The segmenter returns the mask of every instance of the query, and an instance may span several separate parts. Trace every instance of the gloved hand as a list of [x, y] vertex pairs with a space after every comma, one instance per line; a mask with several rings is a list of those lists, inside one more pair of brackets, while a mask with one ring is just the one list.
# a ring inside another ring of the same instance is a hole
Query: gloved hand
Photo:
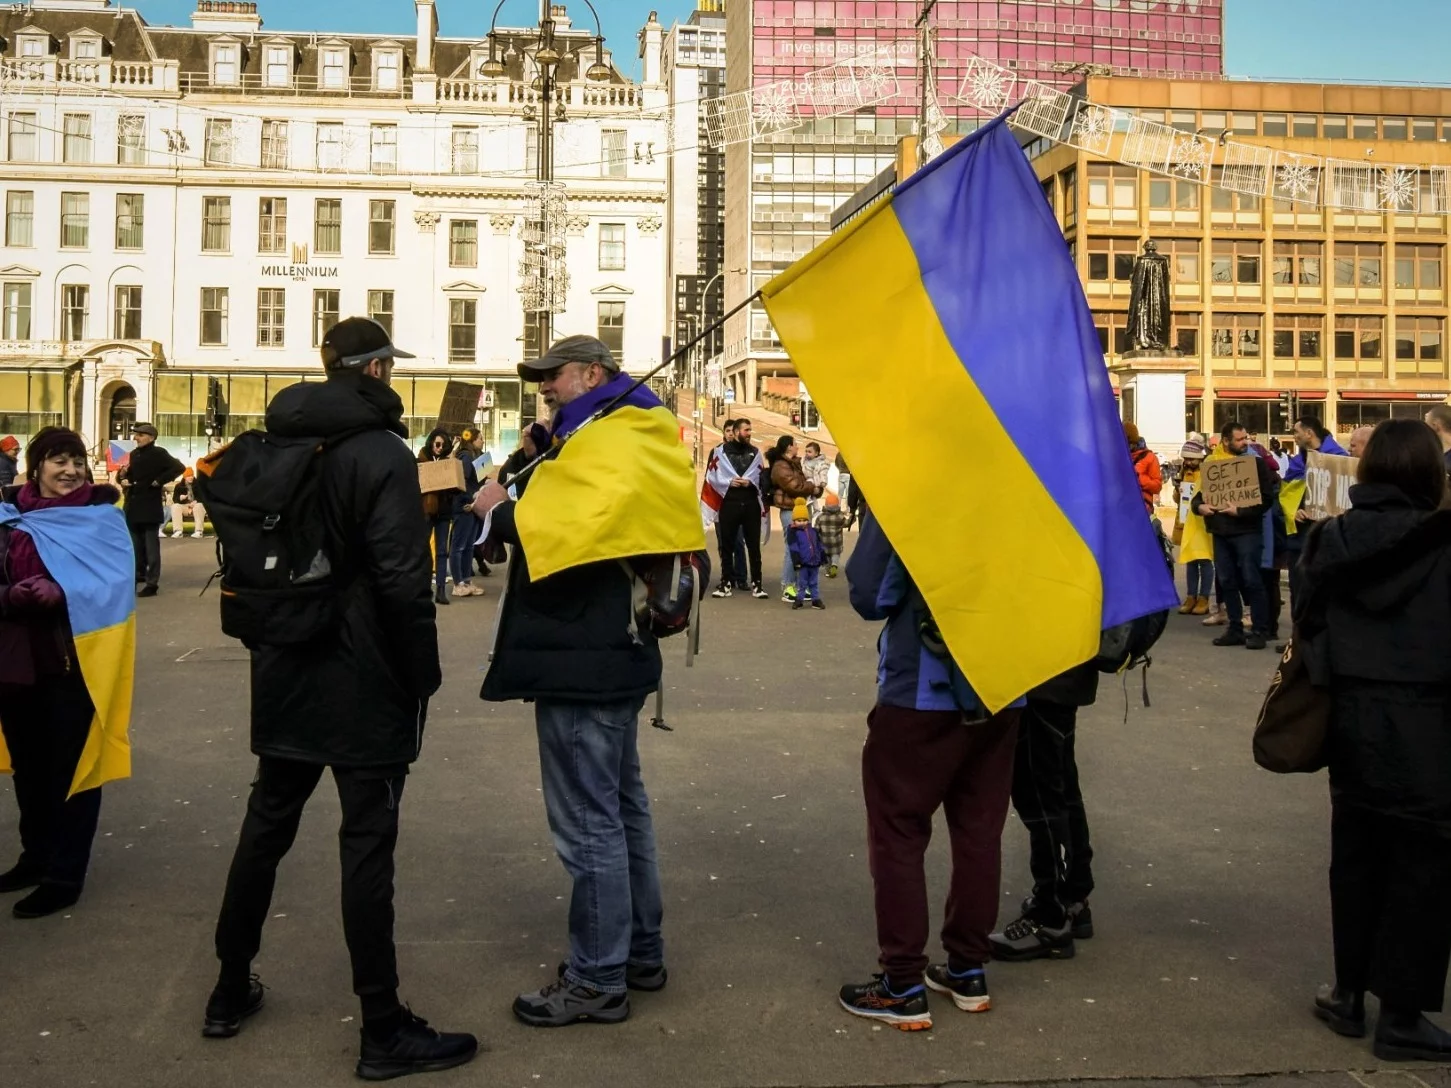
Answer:
[[5, 614], [16, 617], [30, 616], [53, 611], [63, 606], [65, 599], [64, 593], [59, 585], [48, 577], [35, 576], [23, 580], [9, 587], [4, 597], [3, 606]]

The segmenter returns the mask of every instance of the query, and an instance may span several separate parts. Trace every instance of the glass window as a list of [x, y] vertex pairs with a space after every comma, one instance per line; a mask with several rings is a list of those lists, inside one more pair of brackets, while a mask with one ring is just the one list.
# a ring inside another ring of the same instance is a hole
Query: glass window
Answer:
[[476, 220], [450, 220], [450, 267], [467, 267], [472, 268], [478, 266], [478, 232]]
[[1072, 226], [1076, 224], [1077, 207], [1077, 194], [1076, 169], [1071, 168], [1062, 172], [1060, 176], [1064, 203], [1063, 220], [1065, 226]]
[[313, 291], [313, 348], [320, 347], [325, 336], [338, 322], [340, 314], [340, 292], [335, 289], [319, 289]]
[[236, 85], [239, 81], [239, 45], [219, 43], [213, 45], [211, 82], [220, 85]]
[[0, 307], [0, 323], [4, 327], [0, 332], [0, 339], [7, 341], [31, 341], [32, 291], [32, 284], [25, 282], [7, 282], [0, 286], [0, 298], [3, 298], [3, 307]]
[[66, 113], [63, 118], [64, 133], [63, 146], [63, 162], [83, 164], [92, 162], [92, 119], [90, 114], [78, 113]]
[[1322, 342], [1324, 322], [1324, 315], [1276, 315], [1272, 353], [1277, 358], [1295, 358], [1318, 359], [1323, 358], [1323, 347]]
[[469, 298], [452, 298], [449, 303], [449, 362], [474, 362], [476, 358], [477, 334], [477, 300]]
[[288, 122], [284, 120], [262, 120], [261, 159], [260, 165], [264, 169], [287, 169], [289, 161], [289, 129]]
[[1196, 313], [1178, 313], [1173, 315], [1172, 330], [1174, 345], [1178, 351], [1187, 356], [1197, 356], [1199, 352], [1199, 336], [1201, 317]]
[[260, 288], [258, 292], [257, 305], [257, 347], [285, 347], [285, 288]]
[[347, 81], [347, 50], [343, 48], [326, 48], [322, 52], [321, 86], [325, 89], [343, 89]]
[[1262, 119], [1262, 134], [1266, 136], [1277, 136], [1282, 137], [1288, 135], [1288, 119], [1285, 114], [1277, 113], [1265, 113]]
[[1338, 316], [1335, 320], [1335, 358], [1345, 360], [1361, 359], [1376, 360], [1381, 358], [1381, 343], [1383, 335], [1384, 318], [1379, 316]]
[[260, 197], [259, 202], [258, 252], [262, 254], [283, 254], [287, 252], [288, 227], [288, 203], [286, 197]]
[[400, 91], [402, 82], [400, 77], [401, 57], [398, 52], [390, 50], [374, 53], [374, 75], [375, 89], [382, 91]]
[[1182, 132], [1189, 133], [1196, 132], [1196, 114], [1192, 111], [1171, 111], [1169, 122], [1172, 127]]
[[100, 43], [92, 38], [73, 41], [73, 59], [80, 60], [92, 60], [99, 59], [100, 53]]
[[1378, 119], [1374, 117], [1354, 116], [1351, 120], [1351, 137], [1358, 140], [1374, 140], [1378, 138]]
[[228, 118], [208, 118], [205, 123], [204, 138], [204, 162], [208, 165], [229, 165], [233, 163], [235, 145], [232, 120]]
[[1323, 244], [1319, 242], [1275, 242], [1273, 253], [1272, 283], [1283, 285], [1320, 286], [1322, 282]]
[[1212, 319], [1211, 342], [1211, 354], [1217, 358], [1258, 358], [1261, 353], [1260, 340], [1261, 334], [1262, 314], [1230, 314], [1216, 313]]
[[477, 126], [453, 126], [451, 138], [451, 169], [454, 174], [476, 174], [479, 169], [479, 134]]
[[1217, 136], [1227, 131], [1227, 117], [1224, 112], [1216, 111], [1206, 111], [1201, 114], [1201, 128], [1206, 135]]
[[265, 82], [268, 87], [287, 87], [292, 81], [292, 47], [284, 45], [268, 45], [265, 52]]
[[144, 165], [146, 161], [146, 116], [139, 114], [123, 114], [118, 117], [117, 142], [117, 162], [123, 165]]
[[203, 225], [202, 252], [226, 253], [230, 251], [231, 217], [231, 200], [229, 196], [208, 196], [203, 198]]
[[1326, 138], [1339, 139], [1346, 138], [1348, 134], [1347, 119], [1344, 115], [1328, 115], [1323, 118], [1323, 134]]
[[62, 192], [61, 197], [61, 247], [66, 248], [87, 248], [89, 241], [89, 193]]
[[1437, 129], [1436, 120], [1429, 118], [1412, 118], [1410, 124], [1411, 139], [1417, 141], [1435, 141], [1437, 137]]
[[1094, 208], [1138, 208], [1137, 190], [1138, 171], [1132, 167], [1101, 164], [1089, 164], [1088, 205]]
[[599, 226], [599, 270], [604, 271], [625, 270], [625, 223], [604, 223]]
[[1258, 131], [1257, 124], [1257, 115], [1253, 113], [1235, 112], [1229, 115], [1229, 124], [1231, 133], [1238, 135], [1256, 135]]
[[1407, 139], [1407, 120], [1403, 117], [1387, 117], [1382, 120], [1382, 134], [1384, 139], [1403, 141]]
[[144, 244], [144, 194], [134, 193], [117, 193], [116, 201], [115, 248], [119, 250], [141, 250]]
[[5, 245], [15, 247], [32, 247], [33, 243], [34, 191], [9, 191], [6, 197], [6, 212]]
[[316, 141], [315, 153], [317, 167], [321, 170], [340, 170], [345, 164], [343, 160], [343, 126], [341, 122], [318, 122], [315, 127]]
[[1395, 248], [1395, 287], [1403, 289], [1416, 289], [1439, 290], [1442, 284], [1443, 247], [1436, 245], [1410, 245], [1398, 244]]
[[397, 172], [398, 158], [398, 130], [395, 124], [373, 124], [371, 128], [370, 137], [371, 157], [370, 157], [372, 172], [379, 174], [393, 174]]
[[8, 134], [8, 157], [10, 161], [31, 162], [37, 160], [37, 114], [33, 112], [17, 112], [10, 115]]
[[224, 287], [203, 287], [201, 291], [200, 341], [203, 346], [225, 346], [228, 339], [229, 299], [229, 289]]
[[371, 200], [370, 206], [369, 253], [375, 255], [390, 255], [394, 253], [396, 229], [396, 202], [392, 200]]
[[1319, 118], [1313, 114], [1298, 114], [1293, 116], [1292, 127], [1293, 135], [1297, 137], [1316, 137], [1319, 133]]
[[1354, 243], [1336, 242], [1335, 247], [1335, 280], [1338, 287], [1378, 288], [1382, 286], [1382, 246], [1377, 243]]
[[608, 301], [598, 303], [598, 319], [597, 336], [614, 354], [617, 361], [621, 361], [623, 353], [625, 303], [621, 301]]
[[384, 328], [391, 338], [393, 334], [394, 322], [394, 292], [390, 290], [369, 290], [367, 294], [367, 311], [370, 318]]
[[1196, 239], [1175, 238], [1160, 242], [1160, 248], [1171, 260], [1173, 282], [1177, 284], [1198, 284], [1200, 280], [1200, 241]]
[[1240, 241], [1214, 240], [1212, 249], [1211, 270], [1212, 281], [1217, 284], [1231, 284], [1252, 285], [1260, 283], [1261, 243], [1257, 241]]
[[627, 134], [626, 130], [604, 129], [601, 134], [602, 146], [602, 175], [609, 177], [623, 177], [627, 175], [627, 150], [626, 146]]
[[336, 256], [341, 255], [342, 219], [342, 201], [336, 198], [320, 198], [315, 201], [314, 254]]
[[119, 339], [136, 340], [141, 339], [141, 321], [142, 287], [138, 285], [120, 285], [115, 288], [114, 311], [114, 336]]
[[63, 285], [61, 291], [61, 339], [70, 343], [87, 339], [87, 331], [89, 307], [89, 287], [85, 285]]

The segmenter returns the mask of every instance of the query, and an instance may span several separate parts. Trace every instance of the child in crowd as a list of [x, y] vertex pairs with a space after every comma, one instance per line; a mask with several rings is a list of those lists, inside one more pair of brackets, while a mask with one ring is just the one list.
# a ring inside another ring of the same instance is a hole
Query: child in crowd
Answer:
[[838, 565], [842, 555], [846, 518], [841, 508], [840, 500], [835, 493], [828, 492], [825, 497], [825, 505], [817, 517], [815, 525], [822, 542], [828, 578], [835, 578], [838, 573]]
[[1172, 542], [1179, 547], [1178, 562], [1186, 567], [1186, 595], [1179, 614], [1203, 616], [1210, 615], [1210, 595], [1214, 582], [1213, 546], [1202, 517], [1191, 510], [1191, 501], [1200, 484], [1201, 468], [1208, 451], [1196, 435], [1192, 435], [1180, 450], [1181, 467], [1175, 477], [1177, 513]]
[[810, 524], [807, 504], [805, 498], [797, 498], [792, 507], [792, 521], [786, 533], [786, 543], [795, 573], [795, 585], [796, 593], [793, 609], [801, 609], [809, 598], [812, 608], [825, 609], [819, 595], [819, 570], [824, 558], [824, 551], [820, 534]]

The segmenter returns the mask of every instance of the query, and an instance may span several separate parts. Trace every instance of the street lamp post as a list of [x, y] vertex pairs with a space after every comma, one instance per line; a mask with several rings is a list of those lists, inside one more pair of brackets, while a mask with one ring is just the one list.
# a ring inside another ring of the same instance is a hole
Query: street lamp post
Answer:
[[[692, 414], [694, 421], [693, 461], [696, 465], [700, 465], [702, 446], [703, 411], [701, 406], [704, 392], [704, 376], [707, 340], [696, 345], [694, 373], [694, 402], [692, 406]], [[710, 289], [715, 283], [723, 278], [724, 271], [720, 271], [706, 281], [700, 292], [697, 313], [697, 330], [704, 328], [706, 323], [706, 314], [705, 301]]]
[[[535, 178], [540, 190], [539, 214], [536, 235], [526, 245], [537, 245], [537, 282], [524, 299], [525, 309], [532, 309], [537, 338], [536, 350], [541, 354], [549, 348], [557, 285], [551, 282], [550, 225], [551, 189], [554, 179], [552, 128], [555, 119], [565, 119], [564, 103], [556, 100], [557, 68], [563, 56], [556, 41], [556, 24], [550, 13], [550, 0], [541, 0], [534, 59], [539, 69], [535, 87], [540, 91], [536, 119], [538, 131], [535, 167]], [[503, 78], [508, 72], [499, 56], [497, 26], [498, 14], [508, 0], [500, 0], [494, 10], [488, 35], [489, 57], [480, 67], [480, 74], [489, 78]], [[596, 20], [595, 59], [584, 72], [585, 79], [595, 82], [608, 81], [613, 70], [604, 63], [602, 23], [592, 2], [583, 0]], [[577, 51], [574, 55], [577, 69], [582, 60]], [[533, 263], [526, 251], [525, 266]]]

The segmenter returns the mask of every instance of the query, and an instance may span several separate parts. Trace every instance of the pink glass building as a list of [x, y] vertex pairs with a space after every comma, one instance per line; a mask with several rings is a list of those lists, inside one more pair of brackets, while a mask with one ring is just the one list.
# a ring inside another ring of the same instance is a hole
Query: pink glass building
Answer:
[[[727, 94], [790, 79], [887, 44], [896, 50], [900, 92], [889, 102], [851, 116], [815, 119], [793, 131], [726, 147], [726, 300], [728, 308], [811, 249], [829, 232], [830, 212], [893, 163], [898, 139], [914, 132], [919, 96], [915, 24], [922, 0], [727, 0]], [[932, 17], [937, 37], [939, 91], [943, 107], [959, 132], [969, 130], [983, 119], [973, 110], [953, 106], [968, 58], [976, 53], [1018, 74], [1065, 88], [1081, 82], [1088, 65], [1120, 75], [1213, 80], [1222, 77], [1224, 0], [939, 0]], [[790, 379], [794, 374], [763, 311], [744, 313], [727, 327], [722, 372], [737, 402], [755, 403], [770, 385], [780, 392], [791, 383], [766, 383], [772, 375]]]

